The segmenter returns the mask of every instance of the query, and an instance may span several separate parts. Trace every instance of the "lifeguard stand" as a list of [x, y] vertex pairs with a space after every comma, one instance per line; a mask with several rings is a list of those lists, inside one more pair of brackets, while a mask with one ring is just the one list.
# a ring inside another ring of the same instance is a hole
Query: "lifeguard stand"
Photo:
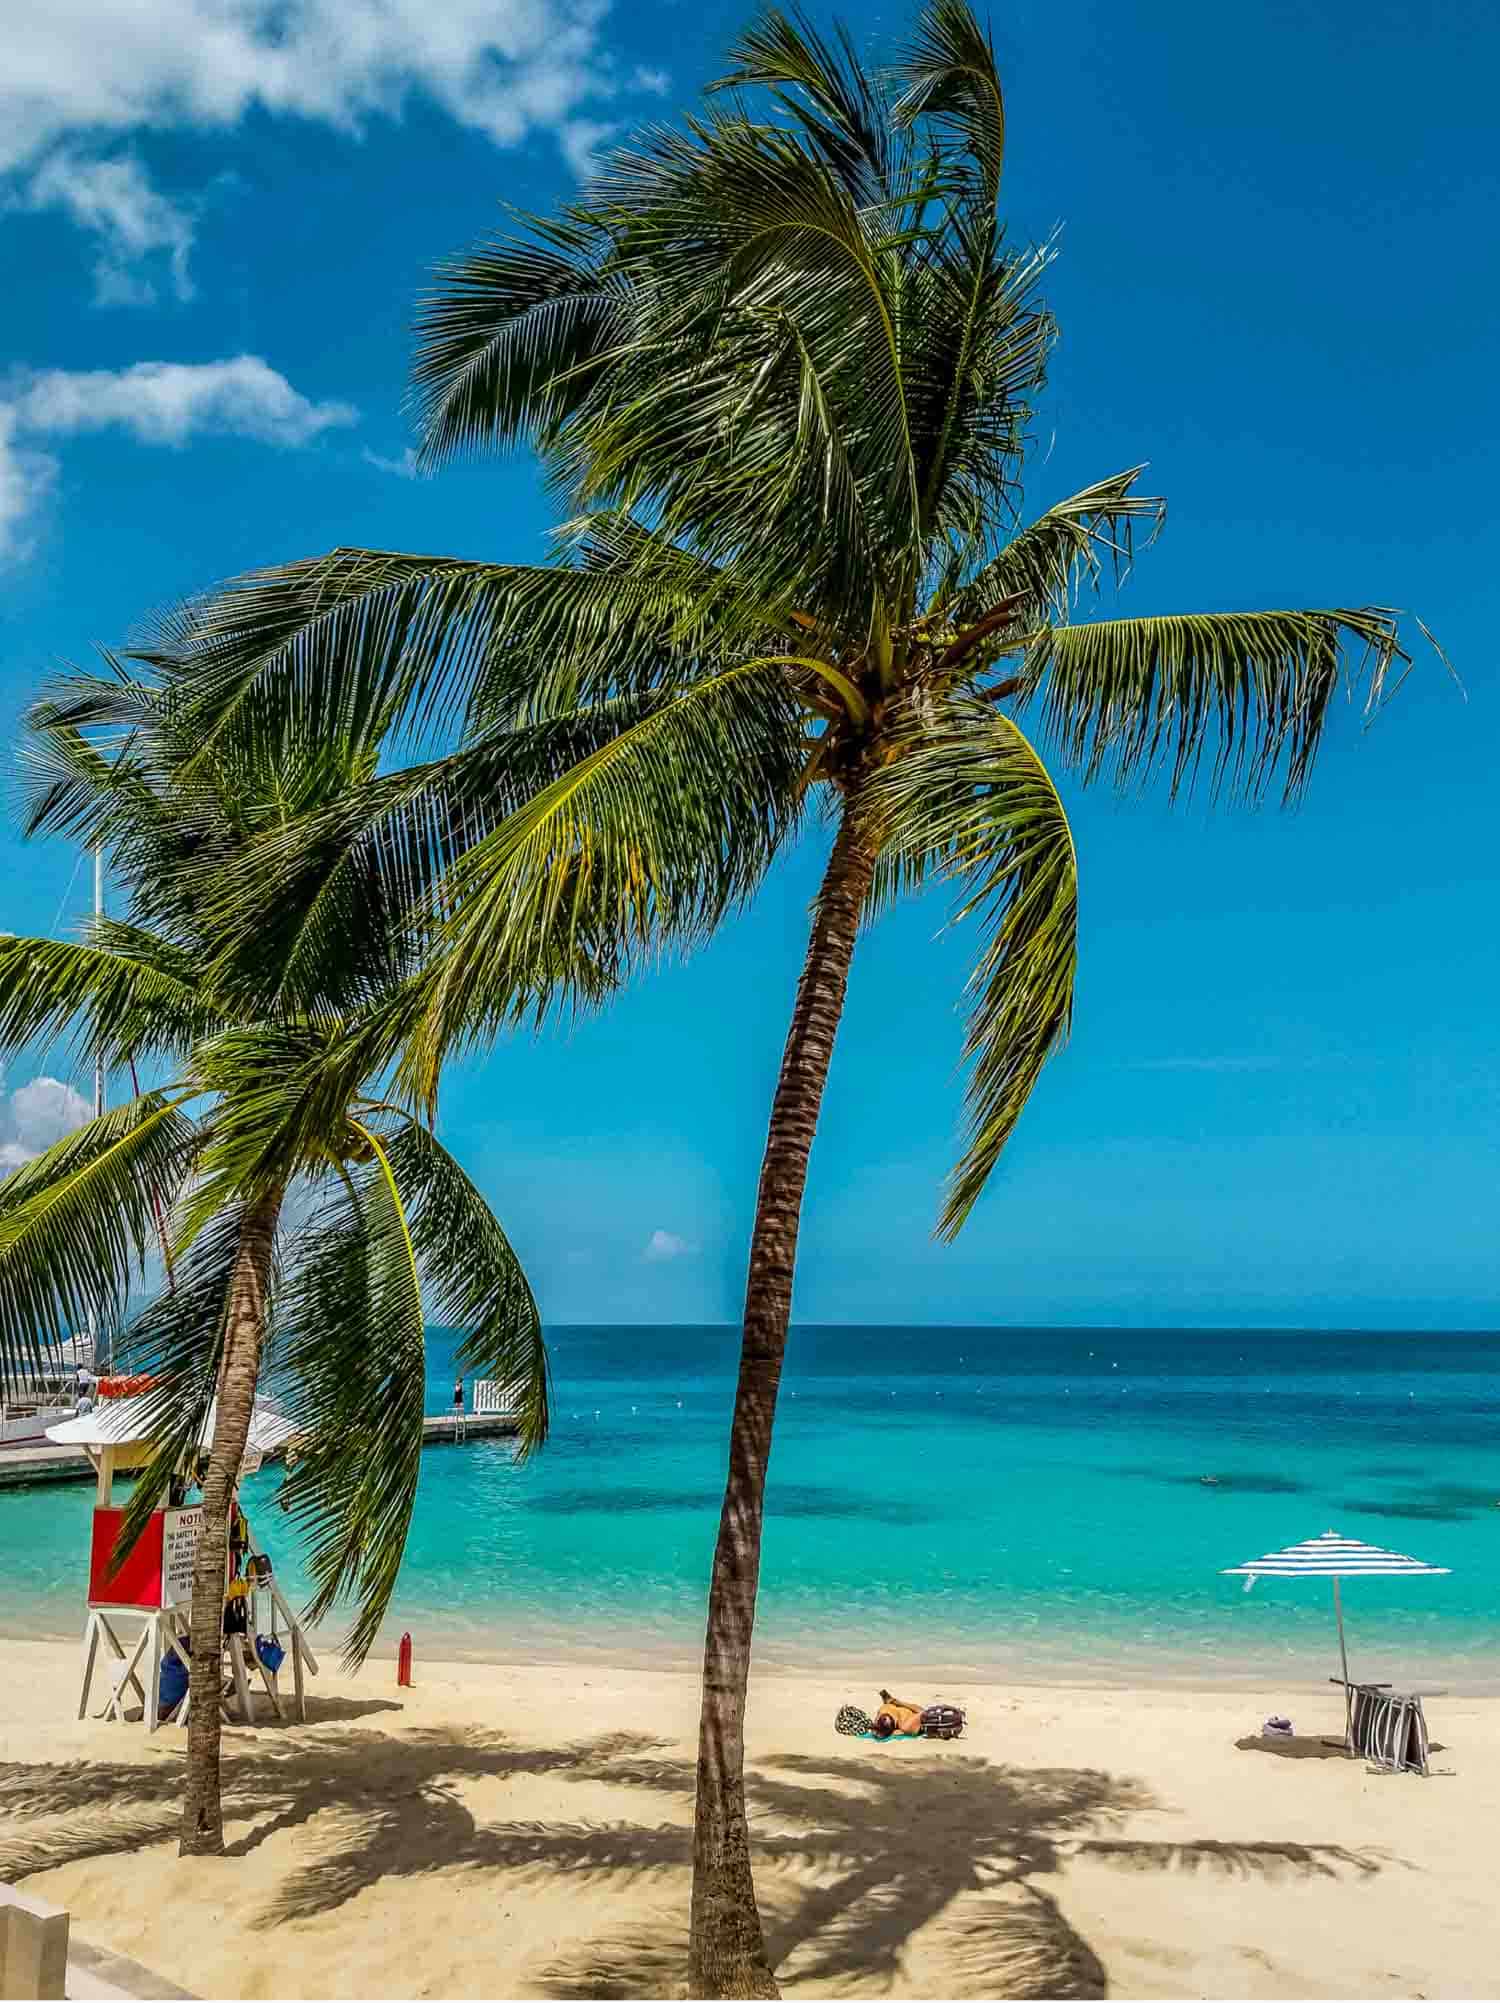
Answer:
[[[189, 1669], [184, 1641], [189, 1631], [194, 1566], [202, 1504], [155, 1509], [137, 1543], [118, 1566], [111, 1561], [125, 1511], [112, 1503], [113, 1476], [143, 1466], [151, 1452], [150, 1420], [157, 1417], [150, 1396], [103, 1397], [95, 1410], [47, 1429], [52, 1441], [82, 1447], [97, 1470], [97, 1491], [93, 1514], [79, 1718], [87, 1716], [101, 1641], [111, 1657], [112, 1691], [103, 1714], [123, 1722], [132, 1691], [141, 1704], [145, 1729], [152, 1733], [161, 1722], [186, 1723], [187, 1693], [161, 1719], [161, 1665], [168, 1653]], [[319, 1669], [303, 1628], [287, 1606], [273, 1575], [253, 1588], [248, 1637], [224, 1637], [234, 1688], [243, 1722], [254, 1723], [249, 1679], [258, 1673], [276, 1716], [284, 1716], [276, 1680], [255, 1646], [260, 1594], [268, 1595], [276, 1620], [286, 1625], [292, 1662], [296, 1717], [305, 1720], [305, 1675]], [[256, 1469], [266, 1454], [282, 1450], [293, 1431], [291, 1423], [263, 1406], [255, 1408], [242, 1471]], [[212, 1436], [212, 1407], [203, 1428], [204, 1442]], [[133, 1638], [128, 1635], [129, 1623], [140, 1624]], [[119, 1629], [132, 1641], [128, 1652]]]

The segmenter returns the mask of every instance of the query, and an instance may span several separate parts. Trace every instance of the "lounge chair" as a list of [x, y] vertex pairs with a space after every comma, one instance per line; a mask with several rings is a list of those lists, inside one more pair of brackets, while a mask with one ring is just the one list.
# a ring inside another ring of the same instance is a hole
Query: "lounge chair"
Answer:
[[[1395, 1772], [1429, 1773], [1429, 1744], [1421, 1696], [1394, 1692], [1388, 1684], [1351, 1684], [1347, 1686], [1350, 1703], [1349, 1726], [1351, 1750], [1366, 1757], [1374, 1765]], [[1329, 1679], [1342, 1686], [1342, 1678]]]

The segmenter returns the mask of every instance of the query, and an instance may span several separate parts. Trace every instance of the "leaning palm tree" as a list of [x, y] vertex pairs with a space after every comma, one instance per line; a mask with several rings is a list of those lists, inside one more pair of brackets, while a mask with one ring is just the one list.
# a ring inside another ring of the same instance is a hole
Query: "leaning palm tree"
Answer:
[[[166, 1284], [126, 1334], [129, 1349], [155, 1379], [156, 1445], [121, 1530], [128, 1548], [174, 1470], [193, 1457], [212, 1407], [191, 1607], [191, 1687], [182, 1852], [223, 1850], [219, 1776], [221, 1632], [229, 1511], [248, 1435], [262, 1358], [279, 1324], [292, 1412], [304, 1437], [283, 1498], [312, 1531], [313, 1619], [347, 1591], [358, 1601], [347, 1653], [357, 1663], [372, 1643], [394, 1586], [416, 1490], [423, 1432], [425, 1319], [466, 1328], [461, 1363], [510, 1382], [519, 1400], [522, 1451], [543, 1440], [547, 1419], [545, 1357], [534, 1299], [504, 1233], [475, 1188], [427, 1127], [380, 1093], [370, 1010], [399, 992], [412, 942], [371, 883], [359, 923], [317, 968], [318, 1005], [299, 1014], [258, 1012], [235, 982], [193, 884], [296, 811], [329, 802], [361, 769], [362, 755], [349, 739], [298, 770], [287, 760], [197, 762], [190, 786], [177, 781], [192, 744], [170, 692], [122, 674], [77, 680], [33, 708], [35, 789], [28, 824], [103, 845], [114, 854], [128, 915], [95, 923], [81, 943], [9, 936], [0, 942], [0, 1048], [72, 1032], [83, 1058], [163, 1070], [169, 1079], [83, 1126], [0, 1184], [0, 1362], [15, 1368], [68, 1328], [121, 1314], [160, 1241]], [[283, 947], [303, 914], [282, 910]]]
[[[931, 0], [893, 69], [869, 72], [849, 42], [772, 11], [748, 34], [704, 115], [616, 152], [579, 200], [445, 266], [422, 312], [414, 385], [426, 460], [530, 442], [573, 511], [556, 563], [533, 567], [354, 549], [253, 574], [199, 605], [173, 669], [211, 752], [276, 733], [305, 744], [354, 725], [448, 740], [229, 868], [217, 896], [249, 971], [266, 918], [285, 895], [334, 917], [346, 881], [372, 870], [432, 928], [401, 1028], [404, 1082], [430, 1099], [443, 1053], [510, 1020], [536, 955], [551, 952], [550, 998], [607, 993], [644, 953], [700, 937], [748, 895], [818, 806], [830, 843], [771, 1112], [755, 1213], [726, 1489], [709, 1593], [696, 1805], [690, 1982], [695, 1995], [774, 1994], [754, 1896], [743, 1778], [743, 1718], [759, 1572], [763, 1501], [811, 1147], [860, 925], [901, 892], [947, 884], [980, 934], [968, 995], [968, 1138], [940, 1211], [945, 1238], [964, 1225], [1070, 1017], [1076, 964], [1077, 856], [1054, 773], [1179, 792], [1195, 780], [1240, 799], [1301, 792], [1345, 670], [1378, 701], [1399, 648], [1396, 615], [1378, 606], [1075, 620], [1079, 594], [1115, 582], [1164, 517], [1133, 468], [1103, 479], [1022, 524], [1021, 466], [1055, 328], [1037, 293], [1048, 253], [1011, 247], [1001, 221], [1004, 103], [991, 42], [965, 0]], [[266, 994], [296, 999], [280, 970]]]

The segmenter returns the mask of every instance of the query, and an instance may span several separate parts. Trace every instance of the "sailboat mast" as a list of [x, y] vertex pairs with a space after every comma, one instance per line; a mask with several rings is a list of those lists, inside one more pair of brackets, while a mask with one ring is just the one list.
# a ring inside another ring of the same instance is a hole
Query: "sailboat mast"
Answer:
[[[94, 873], [94, 916], [96, 921], [103, 916], [103, 860], [102, 847], [96, 845], [93, 855]], [[94, 1070], [94, 1104], [93, 1109], [95, 1118], [101, 1117], [104, 1110], [105, 1084], [105, 1073], [102, 1052], [96, 1054]]]
[[[104, 866], [102, 846], [96, 844], [93, 852], [94, 880], [93, 912], [96, 921], [103, 916]], [[96, 1053], [94, 1069], [94, 1118], [102, 1117], [105, 1107], [105, 1069], [102, 1050]], [[93, 1368], [97, 1345], [97, 1329], [90, 1323], [90, 1363]], [[110, 1326], [108, 1366], [111, 1375], [114, 1370], [114, 1331]]]

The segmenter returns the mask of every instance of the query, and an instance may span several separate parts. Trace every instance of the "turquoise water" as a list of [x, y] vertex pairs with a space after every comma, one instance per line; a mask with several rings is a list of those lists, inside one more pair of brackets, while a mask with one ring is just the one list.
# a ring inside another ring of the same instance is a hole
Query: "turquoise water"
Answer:
[[[923, 1670], [975, 1675], [1319, 1676], [1336, 1666], [1328, 1586], [1224, 1579], [1218, 1569], [1330, 1528], [1452, 1567], [1452, 1577], [1349, 1584], [1344, 1595], [1355, 1673], [1500, 1685], [1500, 1336], [820, 1327], [794, 1330], [780, 1408], [765, 1542], [759, 1637], [765, 1659], [835, 1670], [859, 1662], [861, 1685]], [[546, 1451], [520, 1467], [503, 1441], [430, 1449], [388, 1637], [410, 1628], [424, 1655], [696, 1660], [738, 1346], [735, 1329], [562, 1328], [553, 1334], [556, 1430]], [[90, 1489], [71, 1486], [0, 1492], [0, 1607], [8, 1631], [71, 1634], [78, 1630]], [[246, 1485], [246, 1504], [283, 1577], [297, 1578], [295, 1541], [273, 1501], [281, 1476], [269, 1469]], [[445, 1409], [451, 1395], [450, 1339], [432, 1337], [429, 1410]]]

